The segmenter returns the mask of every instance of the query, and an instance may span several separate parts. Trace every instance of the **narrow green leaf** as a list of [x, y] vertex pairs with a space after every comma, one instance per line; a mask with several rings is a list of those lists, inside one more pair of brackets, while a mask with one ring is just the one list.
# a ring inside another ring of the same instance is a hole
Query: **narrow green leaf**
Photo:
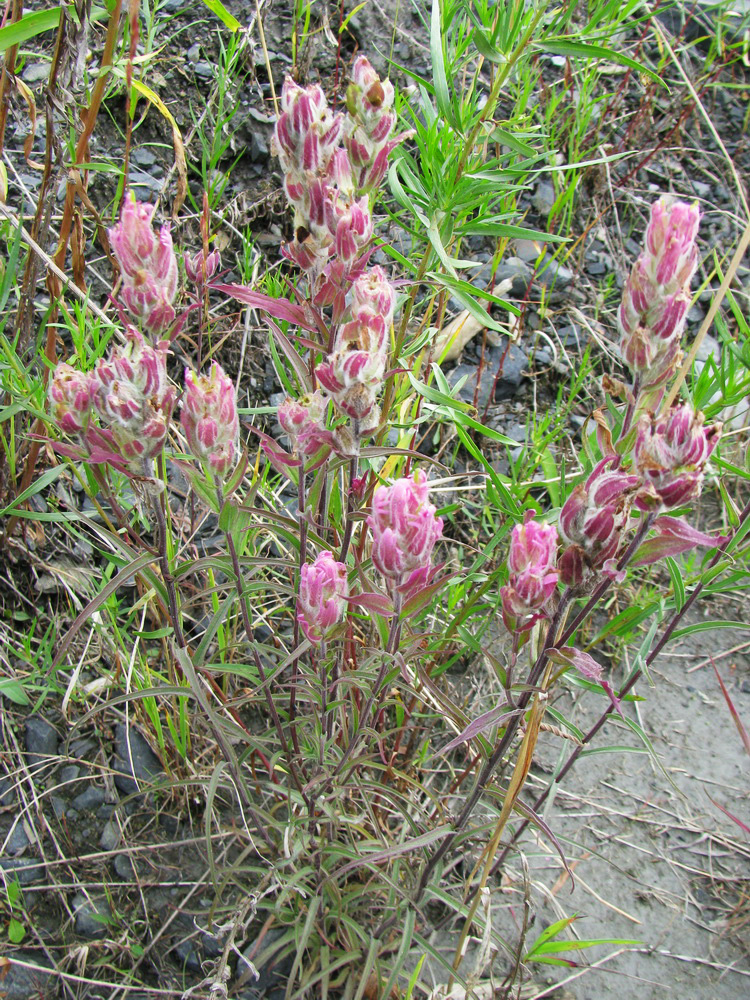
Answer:
[[682, 573], [674, 558], [667, 556], [665, 562], [671, 578], [673, 589], [675, 604], [675, 610], [679, 613], [682, 609], [685, 602], [685, 595], [684, 582], [682, 578]]
[[568, 241], [566, 237], [546, 233], [499, 221], [485, 220], [481, 220], [474, 222], [469, 222], [459, 228], [462, 235], [486, 235], [520, 239], [536, 240], [545, 243], [563, 243]]
[[574, 58], [603, 59], [623, 65], [639, 73], [643, 73], [662, 86], [669, 89], [665, 81], [654, 71], [620, 52], [601, 46], [566, 39], [544, 39], [536, 44], [538, 48], [551, 54], [561, 55]]
[[234, 33], [241, 29], [241, 23], [231, 14], [226, 9], [220, 0], [203, 0], [203, 2], [223, 23], [228, 29]]
[[711, 620], [695, 623], [675, 631], [672, 636], [672, 640], [700, 632], [713, 630], [719, 628], [734, 628], [740, 630], [750, 630], [750, 623], [730, 620]]
[[61, 464], [48, 469], [33, 483], [18, 496], [13, 501], [13, 502], [0, 512], [0, 517], [4, 517], [21, 505], [30, 497], [40, 492], [57, 479], [66, 469], [66, 464]]
[[58, 26], [62, 8], [57, 8], [26, 14], [19, 21], [10, 24], [0, 30], [0, 52], [4, 52], [12, 46], [21, 44], [34, 36]]
[[472, 40], [477, 50], [483, 58], [494, 63], [501, 64], [505, 63], [507, 59], [504, 53], [494, 46], [491, 41], [484, 32], [477, 28], [472, 35]]
[[436, 102], [439, 110], [446, 120], [452, 121], [449, 90], [446, 72], [441, 26], [440, 0], [433, 0], [432, 5], [430, 29], [430, 46]]
[[30, 704], [30, 700], [20, 682], [12, 679], [0, 679], [0, 696], [6, 697], [15, 704], [23, 706]]

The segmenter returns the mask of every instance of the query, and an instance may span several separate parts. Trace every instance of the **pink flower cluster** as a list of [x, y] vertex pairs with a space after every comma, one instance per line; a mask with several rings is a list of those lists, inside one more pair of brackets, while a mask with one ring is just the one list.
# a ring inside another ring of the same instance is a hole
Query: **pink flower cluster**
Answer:
[[623, 359], [644, 385], [654, 386], [662, 384], [674, 370], [679, 360], [681, 338], [690, 302], [690, 282], [697, 265], [697, 249], [695, 243], [700, 217], [697, 205], [680, 202], [668, 203], [664, 198], [653, 203], [643, 252], [636, 262], [626, 283], [618, 315]]
[[57, 367], [50, 384], [49, 394], [52, 416], [61, 430], [77, 438], [91, 461], [109, 462], [135, 475], [143, 475], [148, 462], [162, 450], [175, 398], [166, 373], [167, 342], [161, 342], [152, 348], [136, 331], [131, 331], [128, 342], [124, 347], [114, 349], [109, 358], [100, 360], [92, 373], [84, 374], [63, 363]]
[[392, 593], [409, 598], [429, 584], [434, 574], [432, 554], [435, 544], [442, 535], [443, 521], [436, 516], [436, 508], [428, 500], [429, 487], [425, 474], [418, 470], [413, 477], [399, 479], [390, 486], [380, 486], [375, 490], [372, 503], [372, 512], [366, 521], [372, 532], [372, 559], [379, 572], [384, 576]]
[[610, 574], [616, 574], [616, 558], [620, 550], [622, 537], [627, 527], [633, 497], [641, 481], [639, 476], [620, 471], [617, 458], [607, 457], [598, 463], [584, 484], [577, 485], [561, 509], [559, 521], [560, 533], [566, 545], [559, 562], [560, 575], [564, 583], [573, 587], [585, 587], [600, 570]]
[[526, 630], [547, 613], [545, 609], [556, 589], [559, 574], [555, 568], [557, 545], [557, 531], [552, 525], [542, 524], [533, 520], [533, 511], [528, 511], [522, 524], [515, 525], [512, 532], [508, 563], [510, 575], [508, 584], [501, 589], [503, 619], [508, 629], [517, 632]]
[[313, 643], [320, 643], [333, 626], [343, 619], [349, 592], [346, 567], [343, 563], [336, 561], [330, 551], [324, 549], [311, 564], [304, 564], [301, 569], [297, 616], [306, 637]]
[[130, 314], [141, 323], [143, 328], [153, 334], [162, 334], [175, 320], [174, 302], [178, 281], [178, 268], [168, 225], [163, 225], [158, 238], [152, 227], [153, 206], [137, 202], [132, 194], [124, 200], [119, 223], [109, 230], [110, 241], [122, 273], [122, 298]]
[[646, 487], [638, 494], [637, 505], [643, 509], [663, 508], [669, 510], [698, 496], [701, 492], [705, 465], [718, 443], [721, 430], [721, 424], [705, 426], [703, 414], [695, 411], [688, 403], [674, 405], [669, 413], [655, 417], [645, 413], [639, 422], [634, 453], [635, 465]]
[[328, 403], [319, 390], [297, 400], [287, 397], [279, 407], [278, 414], [279, 423], [290, 439], [294, 451], [303, 458], [309, 458], [319, 453], [322, 448], [331, 445], [332, 435], [326, 428], [326, 412]]
[[359, 423], [359, 434], [367, 433], [378, 425], [380, 415], [376, 400], [385, 373], [394, 305], [394, 291], [381, 268], [375, 267], [357, 279], [352, 285], [349, 318], [338, 327], [333, 351], [322, 364], [316, 368], [316, 375], [323, 388], [331, 395], [338, 410]]
[[390, 152], [403, 137], [389, 139], [396, 118], [392, 111], [393, 88], [389, 81], [381, 82], [365, 57], [361, 56], [355, 62], [352, 82], [348, 94], [348, 115], [331, 113], [321, 86], [314, 85], [302, 88], [289, 77], [285, 80], [281, 100], [282, 111], [276, 124], [274, 146], [281, 163], [287, 197], [294, 210], [295, 239], [283, 248], [284, 255], [310, 274], [314, 301], [320, 305], [330, 305], [339, 294], [346, 277], [358, 274], [360, 256], [371, 238], [373, 230], [369, 193], [382, 181]]
[[190, 369], [185, 369], [185, 390], [181, 403], [180, 419], [192, 455], [203, 463], [218, 477], [223, 478], [230, 472], [236, 462], [239, 431], [239, 422], [234, 384], [217, 362], [212, 362], [210, 376], [200, 375]]
[[387, 168], [389, 154], [404, 137], [390, 138], [397, 118], [392, 109], [395, 89], [388, 79], [382, 82], [365, 56], [359, 56], [353, 65], [351, 81], [347, 93], [347, 107], [350, 116], [346, 124], [344, 141], [354, 175], [354, 182], [358, 191], [368, 192], [377, 188], [380, 184]]
[[218, 250], [212, 251], [205, 256], [202, 250], [194, 254], [184, 253], [183, 257], [187, 279], [200, 289], [206, 281], [210, 281], [215, 275], [221, 264], [220, 254]]

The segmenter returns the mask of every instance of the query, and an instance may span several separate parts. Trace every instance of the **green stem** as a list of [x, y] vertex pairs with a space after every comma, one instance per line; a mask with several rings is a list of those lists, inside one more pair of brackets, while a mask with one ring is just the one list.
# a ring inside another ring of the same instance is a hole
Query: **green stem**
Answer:
[[[302, 785], [295, 767], [293, 756], [290, 752], [281, 721], [267, 681], [267, 676], [257, 649], [257, 644], [254, 637], [247, 599], [243, 586], [241, 568], [235, 544], [230, 532], [226, 531], [225, 537], [232, 564], [245, 634], [253, 652], [254, 659], [266, 700], [270, 715], [277, 733], [282, 750], [288, 762], [290, 773], [298, 789], [302, 794]], [[220, 513], [224, 503], [224, 499], [221, 487], [217, 485], [217, 495]]]
[[[300, 464], [298, 475], [298, 512], [299, 534], [298, 587], [301, 579], [302, 567], [306, 564], [307, 552], [307, 522], [305, 516], [305, 477], [304, 464]], [[299, 677], [297, 663], [295, 659], [290, 685], [289, 708], [289, 722], [294, 750], [296, 755], [301, 758], [301, 752], [296, 723], [296, 690]], [[298, 649], [300, 642], [300, 626], [295, 607], [295, 614], [293, 626], [293, 649]]]
[[357, 745], [370, 715], [373, 704], [379, 692], [389, 668], [392, 664], [392, 657], [398, 648], [401, 629], [401, 624], [399, 620], [402, 602], [402, 596], [397, 589], [394, 596], [394, 611], [388, 638], [381, 666], [376, 679], [364, 707], [361, 712], [356, 729], [341, 759], [332, 774], [332, 778], [338, 776], [350, 758]]
[[[157, 521], [159, 558], [169, 606], [176, 646], [190, 667], [190, 671], [195, 682], [191, 685], [198, 701], [202, 708], [209, 709], [205, 696], [199, 685], [181, 627], [175, 582], [170, 570], [168, 553], [166, 517], [161, 505], [161, 495], [152, 494], [152, 505]], [[254, 808], [244, 785], [235, 756], [219, 725], [213, 723], [213, 714], [208, 710], [207, 714], [223, 756], [233, 776], [235, 785], [244, 807], [252, 818], [259, 832], [269, 847], [274, 849], [275, 845], [259, 815]]]

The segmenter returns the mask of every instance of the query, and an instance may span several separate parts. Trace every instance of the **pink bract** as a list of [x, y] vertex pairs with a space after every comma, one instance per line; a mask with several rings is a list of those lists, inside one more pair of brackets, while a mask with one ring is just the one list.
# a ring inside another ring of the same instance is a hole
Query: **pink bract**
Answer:
[[647, 488], [638, 495], [637, 505], [643, 509], [658, 507], [670, 509], [698, 496], [702, 488], [705, 465], [720, 440], [721, 424], [704, 425], [704, 416], [686, 403], [677, 403], [667, 414], [656, 417], [645, 415], [640, 419], [634, 453], [635, 463], [645, 482]]
[[343, 563], [336, 561], [330, 551], [324, 550], [317, 557], [312, 564], [304, 564], [301, 569], [297, 616], [306, 637], [315, 644], [321, 642], [329, 630], [343, 619], [346, 606], [346, 598], [349, 593], [346, 567]]
[[408, 582], [408, 578], [416, 570], [430, 568], [434, 546], [442, 534], [443, 520], [436, 516], [436, 508], [428, 500], [429, 487], [425, 474], [419, 470], [413, 477], [400, 479], [390, 486], [380, 486], [375, 491], [372, 503], [372, 512], [367, 521], [373, 535], [372, 556], [374, 564], [385, 578], [397, 589]]
[[239, 425], [234, 384], [217, 362], [213, 362], [209, 376], [199, 375], [187, 368], [185, 372], [185, 392], [182, 399], [180, 419], [191, 453], [202, 462], [206, 463], [213, 473], [220, 477], [225, 477], [236, 463]]

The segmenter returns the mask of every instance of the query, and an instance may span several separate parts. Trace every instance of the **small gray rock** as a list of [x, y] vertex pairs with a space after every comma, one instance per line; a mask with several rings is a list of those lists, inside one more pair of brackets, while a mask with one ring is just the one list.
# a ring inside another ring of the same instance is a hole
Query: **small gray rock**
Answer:
[[572, 270], [547, 254], [543, 260], [538, 270], [537, 278], [539, 282], [548, 288], [554, 286], [557, 291], [567, 288], [571, 283], [573, 279], [573, 274]]
[[86, 810], [96, 810], [105, 800], [105, 794], [104, 790], [93, 785], [88, 787], [73, 799], [73, 806], [79, 811]]
[[201, 47], [200, 43], [196, 42], [188, 49], [187, 54], [187, 59], [192, 65], [200, 60], [201, 52]]
[[0, 778], [0, 807], [10, 806], [15, 802], [14, 790], [14, 786], [13, 782], [6, 778]]
[[36, 62], [28, 63], [23, 70], [22, 77], [25, 82], [31, 84], [48, 80], [51, 66], [49, 62]]
[[195, 64], [194, 69], [195, 75], [204, 79], [211, 79], [215, 74], [214, 67], [203, 59]]
[[[54, 996], [56, 991], [57, 979], [53, 974], [53, 970], [46, 956], [30, 951], [20, 951], [10, 952], [6, 950], [6, 956], [10, 961], [10, 965], [5, 968], [0, 987], [6, 1000], [45, 1000]], [[13, 959], [25, 963], [23, 966], [13, 963]], [[26, 964], [33, 965], [34, 969], [27, 968]]]
[[551, 213], [556, 197], [553, 184], [548, 182], [540, 182], [537, 186], [532, 199], [532, 206], [542, 215], [546, 217]]
[[164, 773], [160, 762], [143, 736], [137, 730], [120, 723], [115, 727], [115, 751], [116, 755], [113, 765], [115, 772], [115, 784], [120, 791], [126, 794], [136, 793], [143, 790], [139, 782], [147, 785], [156, 777]]
[[142, 146], [134, 150], [131, 155], [131, 161], [139, 166], [146, 168], [156, 164], [156, 155], [147, 147]]
[[75, 781], [79, 776], [81, 772], [81, 768], [77, 765], [67, 765], [60, 770], [60, 784], [70, 783]]
[[131, 169], [128, 179], [130, 187], [139, 188], [145, 188], [156, 193], [161, 192], [161, 182], [150, 173], [140, 169]]
[[485, 365], [480, 376], [478, 366], [465, 363], [461, 363], [448, 376], [449, 385], [454, 386], [465, 376], [465, 380], [458, 390], [458, 398], [465, 402], [475, 405], [481, 413], [493, 401], [493, 391], [495, 387], [495, 371]]
[[523, 374], [528, 368], [528, 358], [524, 351], [516, 344], [511, 344], [506, 352], [504, 343], [489, 350], [489, 367], [493, 376], [501, 369], [496, 385], [494, 397], [496, 401], [513, 397], [522, 383]]
[[2, 857], [0, 861], [0, 867], [9, 878], [15, 878], [21, 886], [28, 886], [43, 881], [45, 877], [45, 867], [43, 863], [35, 859], [25, 858], [14, 858]]
[[20, 854], [28, 846], [30, 842], [22, 821], [19, 820], [14, 826], [5, 846], [7, 853], [13, 856]]
[[57, 757], [58, 753], [59, 738], [56, 730], [48, 721], [40, 716], [33, 716], [26, 720], [25, 733], [25, 746], [30, 764], [40, 764], [50, 757]]
[[695, 324], [701, 323], [705, 316], [705, 312], [700, 305], [696, 302], [689, 310], [686, 318], [688, 323]]
[[119, 843], [120, 839], [120, 831], [115, 820], [109, 819], [105, 825], [101, 834], [99, 842], [101, 849], [105, 851], [111, 851], [115, 849]]
[[129, 855], [125, 854], [117, 854], [113, 859], [112, 864], [114, 871], [122, 880], [129, 881], [135, 877], [136, 871], [135, 865]]
[[83, 892], [76, 894], [72, 901], [72, 906], [75, 918], [75, 929], [77, 934], [92, 939], [99, 939], [105, 937], [108, 931], [108, 925], [112, 919], [112, 913], [108, 901], [103, 897], [94, 897], [90, 899]]
[[265, 162], [269, 156], [269, 150], [267, 141], [265, 135], [260, 131], [251, 133], [249, 148], [250, 158], [252, 162]]

